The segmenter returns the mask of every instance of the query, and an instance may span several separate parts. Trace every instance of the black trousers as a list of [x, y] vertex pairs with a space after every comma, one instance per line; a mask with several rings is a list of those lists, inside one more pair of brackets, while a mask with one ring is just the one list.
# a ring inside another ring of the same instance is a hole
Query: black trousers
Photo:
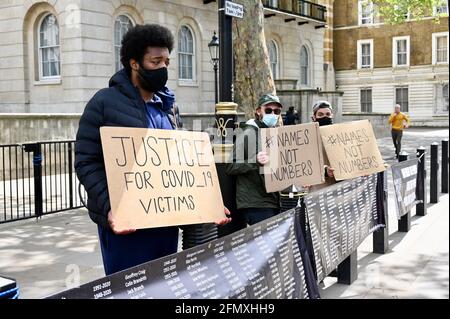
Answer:
[[391, 133], [392, 134], [392, 138], [395, 149], [396, 156], [398, 157], [400, 152], [401, 152], [401, 142], [403, 131], [401, 130], [392, 130]]
[[279, 214], [280, 213], [280, 209], [268, 208], [246, 208], [244, 209], [240, 209], [239, 212], [244, 215], [245, 220], [248, 225], [252, 225], [260, 222], [266, 219], [270, 218]]

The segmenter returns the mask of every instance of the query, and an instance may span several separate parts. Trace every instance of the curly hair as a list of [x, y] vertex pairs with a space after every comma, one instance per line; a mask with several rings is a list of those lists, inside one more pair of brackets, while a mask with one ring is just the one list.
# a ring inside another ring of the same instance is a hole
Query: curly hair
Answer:
[[144, 25], [137, 25], [129, 30], [122, 39], [121, 45], [120, 56], [121, 62], [128, 74], [131, 73], [130, 59], [134, 59], [141, 63], [148, 47], [157, 47], [168, 48], [170, 54], [174, 45], [174, 39], [170, 30], [163, 26], [156, 24], [146, 24]]

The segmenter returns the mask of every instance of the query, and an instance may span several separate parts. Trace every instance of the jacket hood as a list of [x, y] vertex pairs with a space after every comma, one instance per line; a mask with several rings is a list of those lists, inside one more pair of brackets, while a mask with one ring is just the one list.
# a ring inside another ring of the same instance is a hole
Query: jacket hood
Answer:
[[257, 128], [258, 130], [259, 128], [259, 127], [256, 122], [255, 119], [251, 119], [249, 120], [244, 124], [247, 126], [253, 126]]
[[252, 119], [250, 119], [244, 123], [240, 123], [239, 127], [242, 129], [252, 128], [253, 129], [258, 130], [261, 128], [267, 128], [267, 126], [262, 122], [258, 120]]
[[109, 87], [115, 87], [121, 92], [125, 95], [131, 98], [136, 99], [137, 99], [139, 95], [139, 91], [138, 90], [132, 83], [130, 78], [127, 74], [124, 68], [114, 74], [111, 78], [109, 82]]
[[161, 100], [163, 104], [163, 111], [167, 112], [171, 110], [172, 109], [175, 102], [175, 96], [173, 92], [166, 86], [161, 90], [155, 93]]

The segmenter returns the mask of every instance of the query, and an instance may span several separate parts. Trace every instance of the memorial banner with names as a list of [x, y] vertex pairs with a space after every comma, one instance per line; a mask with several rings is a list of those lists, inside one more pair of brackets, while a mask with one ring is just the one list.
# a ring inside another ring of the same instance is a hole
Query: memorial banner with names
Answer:
[[395, 164], [391, 166], [392, 172], [396, 203], [397, 218], [399, 219], [406, 214], [412, 210], [416, 204], [422, 202], [417, 199], [416, 189], [417, 183], [418, 162], [417, 158], [405, 161]]
[[226, 298], [235, 299], [260, 299], [319, 298], [319, 292], [307, 251], [299, 220], [299, 208], [295, 208], [230, 235], [190, 249], [149, 262], [111, 275], [69, 290], [47, 297], [53, 299], [97, 299], [101, 298], [122, 299], [199, 299]]
[[367, 120], [361, 120], [324, 126], [320, 127], [320, 132], [324, 148], [331, 167], [334, 168], [334, 176], [337, 181], [368, 175], [384, 171], [386, 169], [378, 147], [377, 141], [371, 123]]
[[202, 223], [216, 222], [225, 218], [224, 209], [218, 178], [208, 133], [136, 128], [108, 127], [102, 127], [100, 130], [107, 177], [109, 196], [115, 226], [120, 229], [136, 229]]
[[362, 177], [338, 183], [309, 194], [305, 196], [305, 203], [309, 227], [313, 245], [317, 277], [319, 282], [336, 269], [339, 264], [355, 250], [370, 233], [383, 226], [380, 221], [384, 219], [379, 215], [376, 190], [377, 186], [377, 173], [366, 177]]
[[281, 191], [293, 185], [299, 188], [306, 185], [316, 185], [324, 182], [324, 170], [322, 146], [319, 131], [319, 127], [317, 123], [309, 123], [305, 124], [293, 125], [261, 129], [261, 141], [260, 139], [261, 150], [266, 152], [269, 157], [269, 163], [262, 167], [267, 192], [272, 192]]

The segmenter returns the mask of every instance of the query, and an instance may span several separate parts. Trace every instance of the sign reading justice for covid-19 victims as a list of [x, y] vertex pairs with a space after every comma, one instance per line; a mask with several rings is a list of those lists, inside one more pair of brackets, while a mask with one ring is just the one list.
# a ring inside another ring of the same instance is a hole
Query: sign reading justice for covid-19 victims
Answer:
[[386, 169], [384, 165], [371, 124], [368, 120], [363, 120], [359, 121], [349, 122], [319, 127], [323, 144], [331, 167], [334, 168], [334, 175], [336, 180], [344, 180], [384, 171]]
[[216, 222], [226, 217], [209, 137], [206, 133], [135, 128], [105, 127], [100, 129], [112, 213], [118, 228], [125, 229], [137, 229], [189, 224]]

